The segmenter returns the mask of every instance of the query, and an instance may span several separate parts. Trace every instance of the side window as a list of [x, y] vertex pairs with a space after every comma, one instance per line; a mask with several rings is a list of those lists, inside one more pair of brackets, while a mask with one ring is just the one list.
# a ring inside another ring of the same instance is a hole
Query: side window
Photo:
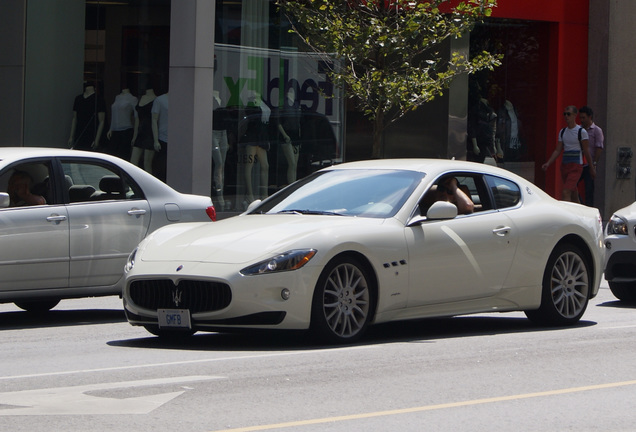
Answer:
[[140, 188], [127, 176], [114, 166], [109, 166], [81, 161], [62, 161], [62, 164], [69, 201], [71, 203], [110, 200], [118, 200], [139, 199], [143, 197]]
[[519, 204], [521, 197], [520, 187], [515, 183], [508, 180], [497, 177], [487, 176], [487, 183], [493, 197], [495, 206], [498, 209], [513, 207]]
[[30, 162], [17, 165], [14, 165], [0, 173], [0, 191], [8, 193], [10, 197], [10, 207], [22, 207], [38, 205], [55, 204], [55, 198], [52, 187], [50, 162]]
[[454, 177], [457, 181], [458, 187], [472, 200], [474, 207], [473, 213], [492, 209], [488, 192], [483, 179], [481, 175], [473, 173], [451, 172], [443, 175], [437, 178], [434, 183], [421, 199], [419, 203], [419, 214], [425, 215], [432, 204], [439, 199], [444, 199], [444, 196], [437, 193], [437, 187], [450, 177]]

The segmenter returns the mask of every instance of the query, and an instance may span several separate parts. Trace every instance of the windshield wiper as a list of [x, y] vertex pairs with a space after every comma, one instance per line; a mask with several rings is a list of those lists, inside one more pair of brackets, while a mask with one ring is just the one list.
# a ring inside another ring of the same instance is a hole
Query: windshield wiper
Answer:
[[346, 215], [334, 211], [312, 210], [307, 209], [303, 210], [297, 209], [288, 209], [277, 212], [277, 214], [287, 214], [310, 215], [327, 215], [346, 216]]

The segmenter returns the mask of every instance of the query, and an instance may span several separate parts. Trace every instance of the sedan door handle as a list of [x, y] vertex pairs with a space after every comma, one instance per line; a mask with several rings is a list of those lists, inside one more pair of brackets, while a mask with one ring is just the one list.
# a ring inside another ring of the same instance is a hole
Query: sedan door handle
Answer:
[[146, 210], [142, 209], [135, 208], [131, 208], [127, 213], [132, 216], [146, 215]]
[[58, 223], [62, 221], [64, 221], [68, 218], [64, 215], [52, 214], [45, 219], [49, 222], [56, 222]]
[[511, 228], [507, 226], [502, 226], [504, 227], [500, 227], [493, 229], [493, 233], [499, 236], [504, 236], [508, 234], [509, 234]]

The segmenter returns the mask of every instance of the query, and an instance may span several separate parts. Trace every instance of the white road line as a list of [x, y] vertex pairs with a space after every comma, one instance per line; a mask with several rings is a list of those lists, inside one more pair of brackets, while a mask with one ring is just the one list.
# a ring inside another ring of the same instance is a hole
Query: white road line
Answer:
[[348, 347], [313, 350], [286, 352], [266, 354], [239, 356], [181, 361], [125, 366], [118, 366], [103, 368], [72, 370], [68, 371], [48, 372], [35, 374], [31, 374], [7, 376], [0, 376], [0, 381], [4, 380], [8, 380], [68, 375], [90, 373], [117, 371], [151, 368], [193, 364], [210, 363], [217, 362], [271, 358], [309, 354], [323, 353], [337, 351], [346, 351], [382, 347], [382, 345], [369, 345], [365, 346]]

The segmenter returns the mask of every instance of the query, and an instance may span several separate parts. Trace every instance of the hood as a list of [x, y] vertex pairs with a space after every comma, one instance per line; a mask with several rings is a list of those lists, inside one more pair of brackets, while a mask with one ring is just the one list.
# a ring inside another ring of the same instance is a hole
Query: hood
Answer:
[[298, 248], [316, 248], [318, 242], [323, 243], [325, 238], [337, 238], [342, 233], [364, 224], [381, 225], [384, 219], [377, 219], [331, 216], [297, 215], [251, 215], [239, 216], [212, 223], [176, 224], [167, 226], [156, 231], [147, 238], [139, 258], [143, 261], [165, 261], [204, 262], [224, 264], [237, 264], [253, 262], [260, 259], [265, 259], [275, 254]]

